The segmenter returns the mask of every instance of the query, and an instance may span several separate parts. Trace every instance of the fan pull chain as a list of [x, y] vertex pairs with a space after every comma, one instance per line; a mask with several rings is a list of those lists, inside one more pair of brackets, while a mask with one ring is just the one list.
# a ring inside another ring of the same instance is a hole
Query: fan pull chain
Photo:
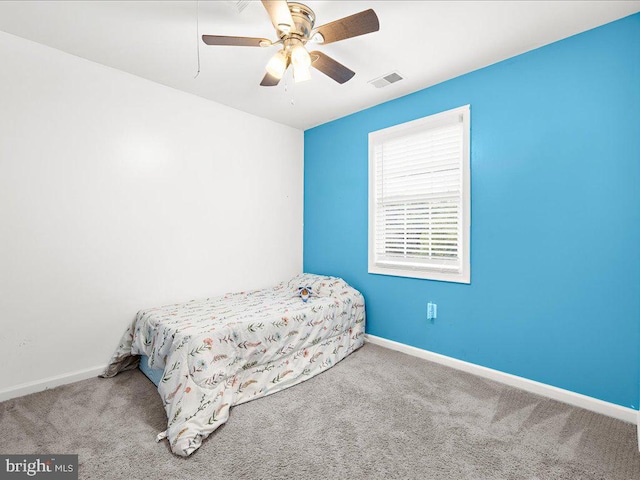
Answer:
[[196, 0], [196, 37], [197, 43], [196, 41], [197, 49], [197, 72], [195, 76], [193, 77], [194, 79], [198, 77], [200, 73], [201, 69], [200, 58], [200, 51], [199, 18], [199, 0]]
[[[285, 95], [287, 95], [289, 90], [288, 87], [288, 77], [285, 71], [285, 75], [283, 77], [284, 83], [284, 87]], [[293, 91], [292, 91], [290, 100], [290, 104], [291, 106], [295, 106], [295, 101], [293, 93]]]

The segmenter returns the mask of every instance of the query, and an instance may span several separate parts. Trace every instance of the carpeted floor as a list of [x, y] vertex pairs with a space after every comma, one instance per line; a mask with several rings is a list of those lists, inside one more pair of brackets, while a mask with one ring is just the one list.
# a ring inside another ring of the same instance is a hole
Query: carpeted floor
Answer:
[[184, 459], [171, 454], [166, 441], [155, 444], [154, 435], [165, 429], [166, 419], [156, 388], [137, 369], [110, 379], [96, 378], [0, 403], [0, 453], [79, 453], [81, 479], [322, 479], [561, 479], [636, 480], [640, 478], [640, 462], [634, 426], [373, 345], [366, 345], [330, 370], [292, 389], [233, 408], [228, 423], [216, 431], [192, 457]]

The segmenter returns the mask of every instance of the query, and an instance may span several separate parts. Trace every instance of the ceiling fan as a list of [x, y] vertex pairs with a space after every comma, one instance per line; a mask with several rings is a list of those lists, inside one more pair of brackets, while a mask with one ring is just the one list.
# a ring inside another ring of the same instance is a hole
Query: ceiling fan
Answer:
[[266, 47], [281, 45], [283, 46], [269, 61], [266, 66], [267, 72], [259, 85], [264, 86], [277, 86], [290, 64], [293, 68], [295, 83], [310, 79], [310, 67], [313, 67], [341, 84], [351, 79], [356, 73], [327, 55], [319, 51], [308, 52], [305, 46], [308, 42], [320, 44], [327, 44], [377, 31], [379, 30], [379, 22], [376, 13], [371, 9], [314, 28], [316, 17], [312, 9], [300, 3], [283, 0], [261, 0], [276, 30], [278, 41], [261, 38], [209, 35], [203, 35], [202, 40], [208, 45]]

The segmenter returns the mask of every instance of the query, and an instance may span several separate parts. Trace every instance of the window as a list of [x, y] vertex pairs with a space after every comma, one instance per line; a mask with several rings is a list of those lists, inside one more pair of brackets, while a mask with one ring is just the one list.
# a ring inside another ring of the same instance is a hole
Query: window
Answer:
[[378, 131], [369, 133], [369, 273], [466, 283], [470, 283], [470, 154], [470, 110], [469, 105]]

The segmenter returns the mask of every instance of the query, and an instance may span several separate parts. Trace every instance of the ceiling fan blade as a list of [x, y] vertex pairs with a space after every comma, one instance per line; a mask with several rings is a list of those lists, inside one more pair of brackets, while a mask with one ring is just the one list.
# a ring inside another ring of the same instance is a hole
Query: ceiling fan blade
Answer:
[[276, 77], [268, 73], [266, 73], [260, 84], [262, 86], [277, 86], [281, 80]]
[[321, 34], [324, 40], [319, 43], [324, 44], [331, 43], [350, 38], [374, 32], [379, 30], [379, 20], [374, 10], [370, 9], [365, 11], [334, 21], [316, 28], [315, 31]]
[[202, 35], [202, 39], [205, 44], [209, 45], [232, 46], [243, 46], [258, 47], [263, 46], [261, 43], [267, 46], [271, 45], [271, 41], [267, 39], [261, 38], [227, 36], [209, 35]]
[[282, 31], [287, 32], [294, 28], [294, 22], [292, 17], [286, 0], [262, 0], [263, 5], [267, 11], [274, 27], [279, 33]]
[[314, 51], [309, 53], [312, 59], [311, 66], [328, 76], [337, 82], [341, 84], [345, 83], [353, 77], [356, 73], [335, 60], [319, 51]]

